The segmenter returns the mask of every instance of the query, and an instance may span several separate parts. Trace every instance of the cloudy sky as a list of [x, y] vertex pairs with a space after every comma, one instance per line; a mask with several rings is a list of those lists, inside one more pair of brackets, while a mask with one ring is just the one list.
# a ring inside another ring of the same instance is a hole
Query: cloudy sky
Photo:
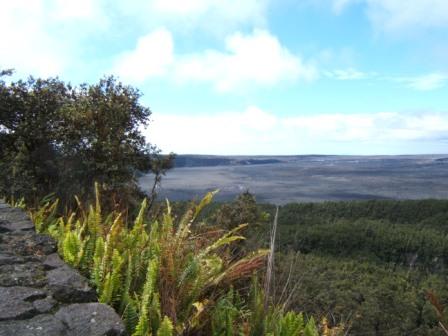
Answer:
[[166, 152], [213, 154], [385, 154], [448, 153], [448, 0], [124, 0], [0, 0], [0, 68], [16, 68], [16, 79], [28, 76], [58, 76], [73, 83], [94, 82], [106, 74], [114, 74], [127, 83], [139, 88], [143, 94], [142, 102], [153, 111], [151, 126], [145, 131], [149, 140]]

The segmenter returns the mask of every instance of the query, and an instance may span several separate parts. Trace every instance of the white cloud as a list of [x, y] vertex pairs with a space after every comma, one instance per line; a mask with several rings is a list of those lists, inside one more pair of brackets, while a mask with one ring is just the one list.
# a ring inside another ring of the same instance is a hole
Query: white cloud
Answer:
[[332, 0], [333, 2], [333, 10], [338, 14], [342, 12], [347, 6], [358, 1], [359, 3], [359, 0]]
[[213, 4], [213, 3], [209, 1], [199, 0], [153, 0], [152, 3], [153, 8], [159, 11], [172, 14], [185, 15], [193, 15], [202, 14], [208, 10]]
[[[192, 116], [166, 115], [162, 114], [154, 115], [154, 120], [149, 129], [149, 140], [157, 145], [161, 148], [167, 151], [174, 151], [178, 153], [215, 153], [244, 152], [254, 145], [255, 138], [257, 146], [264, 147], [263, 144], [267, 145], [270, 139], [267, 135], [271, 134], [272, 129], [277, 126], [277, 118], [272, 114], [263, 111], [257, 107], [251, 106], [241, 113], [235, 112], [230, 112], [213, 115], [198, 115]], [[269, 151], [266, 147], [265, 150]]]
[[366, 73], [352, 68], [347, 68], [349, 69], [339, 69], [331, 71], [327, 71], [323, 73], [328, 77], [331, 78], [338, 80], [354, 80], [365, 79], [373, 76], [373, 74]]
[[106, 20], [104, 13], [101, 6], [101, 1], [95, 0], [79, 0], [75, 1], [57, 0], [50, 1], [46, 1], [50, 3], [50, 8], [51, 8], [49, 12], [52, 18], [60, 21], [67, 20], [83, 20], [88, 19], [97, 21]]
[[322, 137], [331, 141], [344, 142], [359, 142], [388, 141], [390, 142], [402, 140], [416, 141], [428, 139], [432, 138], [435, 134], [445, 132], [448, 138], [448, 115], [426, 113], [420, 114], [392, 113], [378, 113], [374, 114], [335, 114], [286, 118], [283, 126], [304, 132], [309, 136], [317, 140]]
[[[81, 78], [86, 74], [80, 74], [79, 70], [93, 71], [97, 77], [110, 66], [110, 59], [105, 59], [95, 44], [104, 42], [105, 50], [112, 50], [117, 47], [111, 41], [112, 36], [119, 38], [130, 34], [130, 30], [141, 30], [150, 31], [162, 26], [167, 27], [181, 36], [193, 30], [200, 29], [202, 33], [210, 32], [215, 35], [218, 31], [220, 37], [236, 29], [263, 26], [269, 0], [135, 0], [126, 2], [115, 0], [108, 1], [100, 0], [81, 0], [77, 1], [55, 0], [1, 0], [0, 9], [0, 42], [3, 47], [0, 56], [0, 67], [5, 68], [16, 68], [19, 76], [33, 75], [44, 76], [75, 74]], [[145, 35], [138, 43], [134, 60], [138, 63], [144, 62], [146, 72], [138, 75], [136, 70], [129, 67], [132, 79], [163, 73], [164, 62], [169, 63], [169, 44], [161, 44], [166, 54], [156, 51], [160, 57], [145, 56], [156, 63], [150, 68], [148, 62], [140, 59], [146, 47], [155, 41], [145, 41]], [[130, 54], [123, 54], [123, 68], [127, 58], [132, 58]], [[159, 57], [168, 58], [163, 60]]]
[[135, 82], [141, 82], [148, 78], [160, 76], [166, 74], [168, 67], [173, 61], [173, 39], [171, 33], [164, 28], [160, 28], [138, 39], [136, 47], [133, 51], [124, 52], [122, 55], [118, 56], [114, 69], [114, 73], [118, 74], [123, 79]]
[[374, 24], [381, 29], [388, 31], [402, 31], [409, 28], [415, 28], [448, 27], [448, 1], [444, 0], [414, 0], [410, 1], [394, 0], [368, 0], [368, 13], [369, 17]]
[[161, 25], [168, 26], [172, 29], [181, 32], [198, 28], [205, 32], [225, 34], [241, 26], [250, 27], [264, 25], [267, 8], [270, 0], [158, 0], [137, 0], [132, 2], [124, 2], [116, 1], [115, 5], [123, 11], [136, 18], [139, 18], [140, 22], [148, 26]]
[[300, 57], [292, 54], [289, 50], [282, 46], [278, 39], [267, 31], [257, 30], [251, 35], [234, 34], [226, 38], [225, 44], [226, 52], [207, 51], [202, 54], [186, 57], [181, 61], [177, 70], [177, 77], [184, 80], [212, 81], [218, 90], [225, 91], [240, 88], [248, 84], [263, 85], [272, 85], [284, 80], [313, 80], [317, 74], [314, 66], [304, 63]]
[[[410, 153], [418, 151], [415, 146], [417, 143], [420, 149], [429, 143], [435, 148], [447, 149], [443, 142], [448, 140], [448, 114], [426, 112], [418, 114], [400, 113], [352, 114], [329, 114], [282, 117], [262, 110], [254, 105], [241, 112], [225, 112], [212, 115], [204, 115], [188, 116], [160, 114], [154, 116], [154, 122], [150, 126], [147, 134], [150, 141], [158, 144], [163, 150], [181, 153], [214, 154], [304, 154], [308, 153], [359, 154], [393, 154], [392, 147]], [[432, 150], [427, 147], [426, 152]]]
[[78, 56], [82, 48], [82, 40], [94, 30], [104, 29], [107, 25], [108, 21], [101, 8], [101, 2], [96, 0], [82, 0], [74, 2], [59, 0], [16, 0], [14, 1], [1, 1], [0, 10], [0, 42], [2, 49], [0, 56], [0, 67], [5, 68], [15, 68], [20, 76], [31, 74], [37, 76], [49, 76], [62, 75], [66, 69], [79, 62]]
[[63, 52], [58, 46], [58, 41], [54, 39], [49, 35], [45, 25], [45, 9], [42, 1], [32, 1], [18, 0], [16, 1], [3, 1], [1, 5], [0, 14], [0, 43], [2, 47], [2, 51], [0, 54], [0, 63], [3, 68], [17, 68], [26, 73], [32, 73], [38, 75], [54, 75], [58, 73], [63, 69], [65, 56]]
[[375, 28], [382, 31], [391, 32], [405, 32], [408, 30], [415, 30], [438, 27], [448, 27], [448, 1], [444, 0], [410, 0], [406, 1], [400, 0], [332, 0], [333, 9], [336, 13], [340, 13], [343, 9], [352, 4], [359, 3], [364, 3], [366, 7], [366, 13]]
[[189, 16], [197, 17], [207, 15], [215, 12], [228, 19], [241, 21], [254, 19], [261, 15], [267, 5], [267, 1], [253, 0], [239, 1], [241, 0], [158, 0], [149, 1], [151, 8], [160, 13], [165, 13], [170, 15]]
[[410, 88], [420, 91], [428, 91], [437, 89], [441, 88], [445, 85], [448, 80], [448, 75], [437, 73], [433, 73], [429, 74], [420, 76], [403, 78], [399, 78], [398, 81], [403, 82]]
[[364, 72], [351, 68], [346, 69], [340, 69], [328, 71], [324, 71], [323, 73], [327, 78], [346, 81], [347, 80], [357, 80], [374, 79], [379, 81], [394, 82], [403, 84], [405, 87], [419, 91], [429, 91], [438, 89], [444, 87], [448, 80], [448, 75], [436, 72], [417, 76], [381, 76], [375, 72]]
[[192, 54], [176, 54], [173, 50], [173, 39], [171, 33], [164, 29], [158, 29], [139, 39], [135, 49], [124, 53], [118, 57], [113, 72], [118, 74], [123, 78], [137, 82], [142, 82], [151, 78], [163, 75], [179, 83], [201, 82], [210, 83], [219, 91], [229, 91], [243, 89], [249, 86], [273, 85], [282, 81], [313, 80], [318, 74], [313, 65], [305, 64], [299, 56], [292, 54], [289, 50], [282, 46], [276, 37], [264, 30], [255, 30], [252, 34], [246, 35], [239, 33], [232, 34], [225, 39], [225, 51], [209, 50]]
[[200, 81], [213, 83], [216, 89], [220, 91], [228, 91], [250, 85], [272, 85], [285, 80], [294, 80], [298, 79], [311, 80], [317, 76], [314, 66], [304, 63], [300, 57], [291, 53], [288, 49], [282, 46], [278, 39], [265, 30], [255, 30], [251, 35], [245, 35], [238, 33], [228, 36], [225, 41], [225, 52], [213, 50], [208, 50], [198, 54], [180, 56], [175, 71], [175, 77], [180, 81]]

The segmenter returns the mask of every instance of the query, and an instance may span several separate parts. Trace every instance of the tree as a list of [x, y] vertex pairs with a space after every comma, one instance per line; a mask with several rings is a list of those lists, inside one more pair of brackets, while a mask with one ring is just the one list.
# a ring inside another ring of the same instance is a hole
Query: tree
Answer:
[[223, 203], [212, 216], [211, 220], [219, 227], [229, 231], [234, 229], [241, 224], [248, 224], [246, 235], [247, 239], [235, 245], [234, 256], [242, 255], [246, 252], [255, 248], [259, 248], [263, 246], [268, 236], [266, 228], [269, 222], [269, 213], [262, 211], [256, 202], [255, 196], [247, 190], [238, 196], [232, 203]]
[[[1, 151], [0, 194], [15, 198], [23, 196], [29, 204], [54, 191], [63, 201], [69, 201], [70, 195], [77, 194], [83, 197], [90, 195], [95, 181], [100, 183], [114, 199], [114, 203], [127, 202], [140, 192], [137, 181], [138, 172], [154, 172], [156, 177], [154, 183], [159, 185], [161, 177], [171, 166], [173, 155], [162, 156], [156, 146], [147, 143], [140, 129], [148, 124], [151, 111], [140, 103], [141, 94], [138, 90], [120, 83], [113, 77], [107, 77], [92, 85], [85, 84], [75, 87], [53, 78], [43, 80], [30, 77], [27, 81], [19, 81], [7, 85], [4, 81], [0, 81], [0, 137]], [[9, 75], [11, 71], [2, 71], [0, 75]]]
[[213, 218], [217, 225], [226, 229], [227, 230], [231, 230], [241, 224], [247, 223], [248, 224], [256, 224], [260, 216], [259, 210], [257, 206], [255, 198], [249, 191], [246, 191], [238, 196], [233, 202], [223, 204], [214, 215], [214, 218]]
[[[27, 81], [20, 81], [6, 85], [4, 81], [0, 82], [0, 143], [1, 147], [0, 180], [0, 194], [15, 197], [23, 196], [30, 200], [41, 196], [56, 187], [61, 172], [58, 166], [58, 148], [60, 144], [56, 135], [59, 130], [62, 121], [60, 111], [61, 107], [69, 97], [71, 89], [58, 79], [51, 79], [43, 80], [30, 77]], [[3, 75], [11, 74], [11, 71], [2, 71]]]

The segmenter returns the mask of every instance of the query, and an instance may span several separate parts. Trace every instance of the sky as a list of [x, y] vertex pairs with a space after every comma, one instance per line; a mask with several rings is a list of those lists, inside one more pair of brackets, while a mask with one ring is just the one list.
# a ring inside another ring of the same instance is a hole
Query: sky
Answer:
[[380, 155], [409, 154], [448, 154], [448, 0], [117, 0], [0, 0], [0, 68], [15, 68], [15, 78], [58, 76], [74, 84], [95, 82], [106, 75], [115, 75], [122, 81], [139, 89], [143, 95], [140, 102], [152, 110], [150, 126], [144, 130], [148, 140], [163, 151], [181, 154], [254, 155], [342, 154]]

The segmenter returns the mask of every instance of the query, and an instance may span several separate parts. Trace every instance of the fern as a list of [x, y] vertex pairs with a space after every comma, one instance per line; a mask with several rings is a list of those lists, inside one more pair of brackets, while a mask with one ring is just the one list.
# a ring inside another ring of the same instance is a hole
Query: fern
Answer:
[[252, 284], [250, 294], [250, 315], [249, 319], [250, 331], [250, 336], [255, 336], [262, 335], [266, 334], [266, 318], [263, 303], [264, 305], [264, 296], [262, 291], [259, 285], [257, 278], [254, 277], [252, 280]]
[[149, 318], [149, 306], [154, 292], [156, 279], [157, 278], [158, 260], [151, 260], [148, 267], [145, 284], [141, 298], [141, 302], [139, 312], [139, 319], [133, 336], [143, 336], [147, 335], [150, 331], [148, 322]]
[[312, 316], [307, 323], [304, 330], [304, 336], [319, 336], [319, 335], [315, 322]]
[[93, 258], [93, 264], [91, 272], [91, 276], [92, 280], [96, 287], [98, 292], [100, 292], [102, 288], [103, 275], [102, 266], [102, 262], [104, 254], [105, 247], [104, 245], [104, 241], [102, 237], [100, 237], [96, 240], [95, 249], [95, 250]]
[[127, 297], [127, 303], [122, 316], [127, 332], [130, 335], [134, 335], [135, 329], [138, 323], [139, 317], [137, 310], [137, 305], [135, 301], [129, 297]]
[[170, 319], [166, 316], [165, 316], [157, 332], [157, 336], [172, 336], [173, 334], [173, 325]]
[[252, 283], [249, 302], [244, 302], [238, 294], [230, 288], [232, 283], [246, 277], [250, 277], [265, 265], [267, 250], [259, 250], [233, 261], [226, 247], [245, 238], [239, 234], [246, 224], [241, 225], [217, 237], [214, 229], [203, 226], [199, 236], [195, 224], [201, 210], [211, 202], [215, 192], [208, 193], [197, 206], [193, 206], [176, 224], [171, 212], [171, 206], [167, 200], [167, 208], [160, 221], [146, 222], [147, 199], [142, 201], [138, 214], [131, 229], [124, 225], [123, 214], [113, 212], [107, 215], [102, 213], [99, 183], [95, 185], [96, 195], [94, 205], [84, 206], [77, 197], [78, 210], [65, 217], [57, 218], [58, 201], [47, 200], [31, 215], [37, 227], [57, 239], [59, 252], [66, 262], [76, 267], [89, 276], [98, 293], [99, 301], [111, 305], [122, 315], [128, 334], [135, 336], [186, 334], [210, 334], [214, 336], [246, 335], [299, 336], [318, 336], [316, 324], [312, 318], [305, 324], [302, 314], [286, 313], [273, 306], [265, 312], [263, 291], [255, 278]]
[[93, 237], [88, 236], [85, 240], [86, 242], [84, 246], [83, 251], [82, 257], [81, 257], [79, 262], [79, 266], [78, 266], [83, 272], [88, 273], [92, 266], [93, 260], [96, 244], [96, 239]]
[[114, 250], [113, 256], [112, 259], [112, 271], [111, 275], [112, 291], [112, 302], [114, 303], [119, 302], [120, 299], [122, 295], [122, 269], [124, 261], [124, 259], [120, 254], [118, 250]]
[[102, 287], [102, 291], [99, 300], [101, 303], [105, 303], [111, 305], [119, 301], [122, 293], [121, 280], [121, 270], [123, 263], [123, 259], [117, 250], [114, 250], [112, 260], [111, 271], [106, 274], [104, 284]]
[[231, 290], [218, 301], [214, 310], [212, 314], [212, 336], [233, 336], [235, 333], [235, 325], [240, 311], [239, 308], [234, 305], [234, 294], [233, 290]]
[[76, 233], [71, 231], [66, 233], [62, 244], [62, 254], [65, 261], [71, 265], [76, 266], [79, 257], [79, 253], [81, 250], [82, 245], [82, 241], [81, 241]]
[[294, 336], [298, 335], [303, 334], [305, 328], [303, 316], [302, 314], [297, 314], [293, 312], [287, 312], [283, 317], [282, 315], [279, 325], [280, 325], [280, 329], [279, 336]]
[[111, 278], [111, 274], [109, 271], [105, 276], [103, 285], [102, 286], [99, 299], [99, 302], [107, 304], [109, 304], [112, 302], [113, 288], [113, 283]]
[[157, 331], [160, 327], [161, 323], [161, 311], [160, 300], [158, 292], [154, 292], [151, 302], [149, 306], [149, 317], [150, 327], [153, 332]]
[[47, 232], [48, 228], [56, 224], [58, 220], [57, 215], [57, 211], [59, 202], [58, 198], [54, 202], [48, 201], [41, 202], [41, 205], [37, 211], [30, 211], [30, 218], [33, 222], [35, 226], [37, 232], [42, 233]]
[[130, 291], [132, 282], [133, 274], [133, 259], [130, 252], [128, 250], [126, 254], [127, 256], [127, 260], [126, 271], [123, 285], [121, 301], [120, 302], [119, 308], [119, 312], [123, 312], [128, 304], [129, 304], [130, 298]]

